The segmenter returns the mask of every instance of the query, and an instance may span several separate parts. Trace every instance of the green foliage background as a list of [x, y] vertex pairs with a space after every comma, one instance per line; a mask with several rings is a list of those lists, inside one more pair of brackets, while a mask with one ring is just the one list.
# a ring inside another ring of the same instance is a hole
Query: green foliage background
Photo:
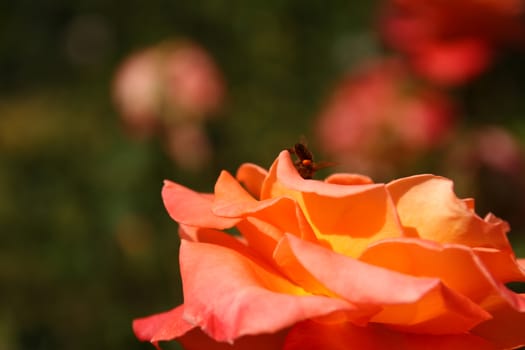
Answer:
[[[151, 345], [138, 343], [131, 331], [131, 319], [171, 308], [181, 302], [176, 225], [168, 217], [159, 198], [163, 179], [171, 179], [198, 190], [210, 191], [221, 168], [233, 171], [239, 164], [248, 161], [268, 166], [279, 151], [295, 142], [302, 135], [311, 136], [313, 118], [333, 85], [345, 70], [379, 48], [374, 33], [374, 2], [273, 0], [228, 1], [220, 0], [191, 1], [163, 0], [139, 1], [19, 0], [0, 2], [0, 349], [151, 349]], [[222, 116], [207, 125], [217, 155], [205, 170], [196, 174], [184, 172], [170, 161], [158, 140], [139, 143], [125, 136], [110, 97], [111, 78], [119, 62], [133, 51], [173, 37], [187, 37], [203, 45], [216, 59], [228, 83], [228, 100]], [[522, 57], [508, 59], [474, 87], [457, 92], [458, 97], [467, 99], [467, 110], [479, 120], [487, 119], [512, 127], [515, 133], [523, 135], [524, 88], [525, 70], [520, 66]], [[86, 19], [98, 25], [99, 34], [75, 36], [75, 25]], [[74, 60], [68, 50], [71, 44], [87, 60]], [[420, 164], [418, 170], [433, 171]], [[521, 252], [519, 234], [515, 240]]]

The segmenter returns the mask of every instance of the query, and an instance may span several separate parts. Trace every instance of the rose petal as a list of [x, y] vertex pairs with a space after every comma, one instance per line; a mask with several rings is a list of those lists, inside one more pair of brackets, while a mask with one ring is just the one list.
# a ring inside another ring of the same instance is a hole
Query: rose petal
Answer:
[[138, 319], [133, 321], [133, 330], [137, 338], [142, 341], [148, 341], [155, 344], [161, 341], [168, 341], [180, 337], [195, 327], [183, 319], [184, 305], [181, 305], [169, 311]]
[[170, 181], [166, 180], [162, 192], [162, 197], [166, 208], [171, 218], [177, 222], [193, 226], [221, 229], [229, 228], [235, 225], [240, 220], [236, 219], [220, 217], [212, 213], [213, 196], [208, 194], [204, 194], [193, 191], [185, 187]]
[[516, 258], [512, 252], [503, 251], [486, 248], [474, 248], [473, 250], [478, 257], [480, 258], [484, 265], [494, 278], [502, 283], [515, 282], [525, 282], [525, 265], [520, 267], [520, 261], [515, 259]]
[[466, 332], [473, 326], [489, 318], [489, 314], [468, 299], [444, 286], [438, 278], [415, 277], [389, 270], [341, 255], [314, 244], [302, 241], [294, 236], [286, 235], [280, 243], [275, 254], [276, 262], [289, 277], [304, 286], [308, 290], [313, 289], [319, 291], [319, 284], [348, 301], [361, 306], [380, 306], [384, 309], [370, 320], [407, 328], [412, 332], [425, 332], [437, 334]]
[[246, 245], [242, 237], [230, 235], [218, 230], [210, 229], [206, 228], [202, 228], [180, 224], [179, 227], [179, 235], [181, 239], [198, 242], [206, 243], [210, 243], [218, 245], [232, 249], [240, 251], [246, 249]]
[[274, 250], [284, 233], [276, 227], [267, 222], [253, 217], [249, 217], [238, 224], [237, 227], [247, 242], [251, 249], [261, 254], [265, 259], [265, 261], [272, 261], [272, 258]]
[[[505, 300], [516, 308], [521, 308], [516, 303], [513, 293], [508, 290], [501, 281], [497, 280], [488, 268], [484, 265], [483, 260], [466, 246], [448, 244], [442, 245], [429, 241], [405, 238], [382, 241], [370, 246], [359, 259], [362, 261], [413, 276], [423, 276], [439, 278], [450, 289], [467, 297], [475, 303], [480, 304], [486, 299], [496, 294]], [[512, 263], [492, 253], [491, 257], [500, 259], [500, 262], [507, 266]]]
[[419, 237], [443, 243], [453, 243], [464, 244], [471, 247], [485, 247], [506, 250], [511, 250], [506, 234], [509, 225], [500, 220], [495, 222], [491, 218], [484, 220], [473, 213], [465, 202], [457, 198], [453, 191], [453, 182], [441, 177], [430, 175], [418, 175], [393, 181], [386, 186], [394, 201], [402, 224], [405, 230], [415, 232]]
[[161, 341], [168, 341], [176, 339], [183, 345], [185, 350], [281, 350], [284, 343], [284, 340], [287, 330], [273, 334], [243, 337], [235, 341], [233, 344], [216, 342], [201, 331], [183, 319], [184, 305], [178, 307], [166, 312], [135, 320], [133, 323], [133, 329], [138, 339], [144, 341], [148, 341], [154, 344], [159, 349], [158, 343]]
[[525, 270], [525, 258], [521, 258], [523, 259], [518, 259], [517, 261], [520, 266], [522, 270]]
[[403, 234], [390, 197], [383, 184], [347, 185], [341, 185], [313, 180], [306, 180], [300, 177], [291, 160], [289, 152], [283, 151], [272, 166], [263, 186], [261, 193], [261, 199], [273, 198], [283, 196], [294, 198], [300, 207], [318, 239], [329, 243], [333, 250], [349, 256], [358, 256], [363, 249], [373, 241], [389, 237], [398, 237]]
[[250, 208], [259, 203], [256, 199], [252, 197], [230, 173], [224, 170], [223, 170], [219, 176], [215, 185], [214, 211], [222, 210], [226, 215], [232, 217], [240, 214], [228, 214], [229, 207], [233, 207], [235, 209], [235, 213], [245, 213], [244, 207]]
[[[217, 181], [215, 188], [215, 196], [212, 210], [214, 214], [222, 217], [241, 218], [252, 217], [258, 219], [257, 222], [264, 223], [284, 232], [290, 232], [295, 234], [308, 240], [316, 240], [312, 231], [294, 200], [286, 197], [279, 197], [260, 201], [256, 200], [227, 172], [223, 171]], [[255, 238], [255, 234], [251, 234], [252, 239]]]
[[397, 332], [378, 325], [372, 325], [365, 327], [360, 327], [347, 323], [336, 323], [328, 324], [309, 320], [300, 323], [293, 327], [287, 337], [283, 350], [341, 350], [356, 349], [377, 350], [392, 349], [415, 350], [429, 349], [436, 350], [463, 350], [467, 349], [486, 350], [495, 350], [496, 348], [486, 341], [476, 336], [468, 334], [446, 335], [428, 335]]
[[[515, 349], [525, 345], [525, 312], [523, 307], [521, 312], [510, 306], [507, 300], [497, 297], [493, 298], [495, 299], [486, 302], [484, 307], [492, 314], [493, 318], [479, 325], [472, 330], [472, 333], [484, 338], [498, 345], [498, 349]], [[519, 300], [516, 302], [521, 305], [525, 305], [525, 294], [516, 295]]]
[[241, 165], [237, 171], [236, 177], [239, 182], [243, 184], [248, 191], [256, 198], [259, 199], [262, 186], [263, 182], [266, 177], [268, 172], [264, 169], [254, 164], [246, 163]]
[[356, 307], [343, 300], [319, 296], [310, 295], [301, 288], [292, 284], [278, 273], [262, 263], [240, 252], [226, 248], [203, 243], [183, 241], [181, 242], [180, 259], [185, 305], [184, 318], [193, 324], [200, 326], [204, 332], [218, 341], [232, 341], [241, 336], [276, 332], [304, 319], [329, 314], [336, 311], [360, 312]]

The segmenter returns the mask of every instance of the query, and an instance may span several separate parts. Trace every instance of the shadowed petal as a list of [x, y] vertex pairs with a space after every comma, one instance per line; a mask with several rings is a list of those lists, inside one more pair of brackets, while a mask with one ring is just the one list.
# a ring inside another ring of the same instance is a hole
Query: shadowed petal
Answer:
[[185, 240], [199, 242], [216, 244], [221, 246], [240, 251], [246, 249], [246, 245], [242, 237], [230, 235], [218, 230], [185, 225], [180, 223], [179, 228], [179, 234], [180, 238]]
[[493, 316], [493, 318], [479, 325], [472, 330], [472, 333], [484, 338], [499, 345], [500, 349], [515, 349], [525, 345], [525, 294], [516, 295], [516, 304], [521, 305], [522, 310], [521, 312], [510, 306], [507, 300], [502, 298], [496, 297], [486, 302], [484, 306]]
[[444, 335], [428, 335], [397, 332], [378, 325], [370, 325], [366, 327], [361, 327], [346, 323], [336, 323], [328, 324], [309, 320], [300, 323], [293, 327], [289, 333], [283, 350], [347, 350], [351, 349], [362, 350], [383, 350], [387, 349], [418, 350], [464, 350], [468, 349], [485, 350], [496, 350], [496, 348], [486, 341], [476, 336], [468, 334]]
[[343, 300], [319, 296], [310, 295], [301, 288], [291, 283], [269, 267], [234, 250], [203, 243], [191, 242], [182, 240], [181, 245], [180, 258], [185, 304], [184, 318], [191, 323], [199, 326], [206, 333], [217, 341], [231, 341], [242, 336], [276, 332], [307, 318], [329, 314], [336, 311], [359, 312], [356, 307]]
[[282, 350], [287, 330], [271, 334], [267, 334], [251, 336], [245, 336], [238, 339], [233, 343], [216, 342], [199, 329], [197, 328], [185, 334], [179, 341], [183, 346], [185, 350]]
[[237, 171], [236, 176], [237, 180], [251, 193], [254, 198], [259, 199], [262, 186], [264, 180], [268, 174], [267, 170], [257, 165], [249, 163], [246, 163], [241, 165]]

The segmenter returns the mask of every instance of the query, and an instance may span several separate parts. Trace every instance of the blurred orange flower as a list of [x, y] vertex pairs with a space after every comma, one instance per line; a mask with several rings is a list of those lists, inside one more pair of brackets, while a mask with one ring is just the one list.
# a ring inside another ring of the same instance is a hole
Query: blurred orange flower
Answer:
[[366, 173], [371, 175], [386, 177], [395, 168], [416, 158], [425, 152], [442, 144], [450, 133], [453, 126], [454, 106], [444, 93], [416, 82], [399, 59], [384, 59], [361, 67], [340, 82], [328, 100], [319, 117], [317, 130], [320, 148], [343, 168]]
[[506, 46], [523, 46], [525, 42], [525, 27], [524, 23], [525, 5], [524, 0], [472, 0], [454, 1], [432, 0], [386, 0], [380, 19], [380, 27], [387, 44], [406, 55], [416, 71], [424, 77], [441, 84], [458, 84], [465, 83], [485, 70], [499, 49]]
[[[475, 214], [473, 200], [456, 198], [451, 180], [431, 175], [421, 175], [399, 179], [387, 184], [374, 184], [368, 177], [352, 174], [334, 174], [323, 181], [302, 179], [296, 170], [288, 152], [283, 150], [268, 172], [253, 164], [243, 164], [234, 177], [224, 170], [219, 177], [213, 194], [198, 193], [167, 180], [161, 194], [171, 217], [180, 224], [180, 264], [183, 283], [184, 304], [166, 312], [135, 320], [132, 327], [138, 339], [155, 343], [176, 339], [187, 349], [392, 349], [511, 349], [525, 344], [525, 297], [506, 288], [504, 284], [513, 281], [525, 281], [525, 271], [516, 259], [506, 236], [508, 224], [489, 213], [484, 219]], [[242, 236], [232, 236], [220, 231], [235, 226]]]

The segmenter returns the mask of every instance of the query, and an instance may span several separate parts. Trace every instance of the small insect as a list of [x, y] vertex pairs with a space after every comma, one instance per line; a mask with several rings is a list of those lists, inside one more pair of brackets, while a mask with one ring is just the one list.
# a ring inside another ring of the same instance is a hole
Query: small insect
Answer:
[[329, 162], [323, 162], [315, 163], [313, 160], [313, 155], [307, 147], [304, 142], [300, 142], [295, 144], [292, 148], [287, 149], [290, 153], [295, 154], [298, 159], [294, 163], [295, 167], [302, 178], [306, 179], [310, 179], [314, 176], [315, 172], [321, 169], [335, 165], [335, 163]]

